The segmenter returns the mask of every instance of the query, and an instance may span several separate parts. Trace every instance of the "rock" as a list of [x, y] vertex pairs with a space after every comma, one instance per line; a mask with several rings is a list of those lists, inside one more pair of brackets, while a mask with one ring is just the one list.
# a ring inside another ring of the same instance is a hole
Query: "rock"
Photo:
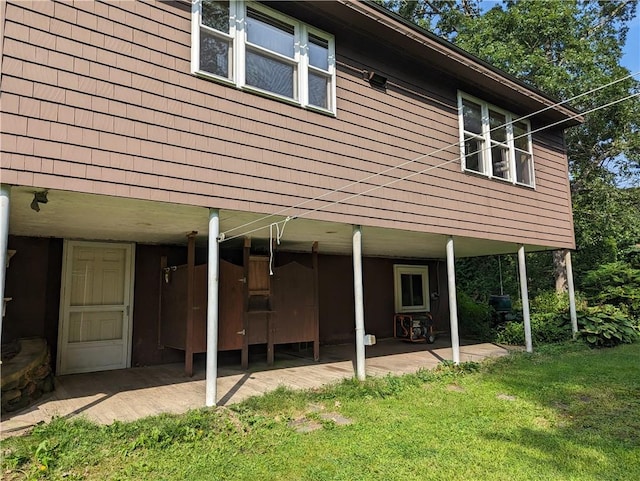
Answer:
[[35, 382], [31, 381], [26, 384], [23, 390], [23, 395], [27, 396], [31, 396], [37, 389], [37, 386]]
[[38, 380], [44, 379], [46, 377], [50, 374], [51, 370], [50, 366], [48, 364], [44, 364], [40, 366], [39, 366], [32, 370], [29, 376], [31, 379]]
[[54, 380], [53, 376], [50, 372], [49, 375], [42, 380], [38, 383], [38, 387], [42, 390], [43, 393], [47, 393], [53, 391], [55, 386], [54, 385]]
[[10, 391], [4, 392], [2, 394], [2, 400], [3, 404], [8, 403], [16, 399], [21, 397], [22, 393], [21, 390], [15, 389]]

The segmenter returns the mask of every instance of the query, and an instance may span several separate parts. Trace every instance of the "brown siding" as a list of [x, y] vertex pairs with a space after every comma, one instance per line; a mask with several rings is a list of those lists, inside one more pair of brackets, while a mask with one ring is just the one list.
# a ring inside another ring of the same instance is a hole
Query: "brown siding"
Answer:
[[[198, 78], [190, 74], [190, 6], [184, 2], [78, 2], [74, 4], [7, 2], [3, 54], [2, 153], [3, 182], [266, 213], [297, 203], [458, 142], [456, 90], [466, 87], [426, 65], [405, 62], [386, 46], [356, 36], [348, 25], [331, 24], [319, 14], [320, 26], [336, 34], [338, 65], [337, 119]], [[461, 173], [457, 145], [345, 190], [348, 195], [423, 169], [427, 171], [314, 214], [309, 217], [362, 224], [559, 247], [573, 247], [573, 237], [566, 163], [559, 132], [535, 135], [536, 190], [524, 188]], [[385, 93], [372, 88], [362, 79], [362, 70], [380, 70], [390, 79]], [[304, 206], [311, 209], [325, 205], [316, 201]], [[344, 198], [345, 193], [328, 196], [329, 201]]]
[[161, 277], [161, 256], [167, 256], [168, 265], [181, 265], [186, 263], [186, 248], [178, 247], [141, 245], [136, 245], [133, 328], [132, 347], [132, 366], [138, 366], [158, 364], [170, 362], [180, 362], [184, 360], [184, 353], [170, 348], [160, 348], [158, 340], [159, 312], [159, 292]]
[[55, 364], [57, 345], [60, 289], [62, 262], [62, 239], [9, 236], [8, 248], [17, 251], [10, 262], [10, 266], [6, 273], [5, 296], [13, 298], [6, 306], [6, 315], [3, 320], [2, 329], [2, 342], [8, 342], [14, 339], [24, 337], [44, 337], [51, 348], [52, 364]]
[[[432, 301], [432, 311], [438, 330], [448, 330], [448, 304], [446, 280], [446, 267], [443, 262], [377, 258], [363, 258], [364, 309], [366, 334], [373, 334], [380, 339], [393, 337], [394, 295], [394, 279], [393, 268], [394, 264], [428, 264], [430, 274], [429, 285], [430, 291], [439, 293], [439, 301]], [[320, 331], [321, 342], [328, 343], [355, 342], [355, 323], [352, 258], [347, 256], [320, 256], [319, 263]], [[436, 274], [439, 268], [440, 275]]]

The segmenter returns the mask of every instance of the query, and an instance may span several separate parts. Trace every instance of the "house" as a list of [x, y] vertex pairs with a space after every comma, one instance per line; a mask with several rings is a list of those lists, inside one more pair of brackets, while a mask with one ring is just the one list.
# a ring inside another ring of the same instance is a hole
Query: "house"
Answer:
[[582, 121], [575, 110], [369, 2], [134, 1], [21, 2], [3, 1], [0, 256], [15, 252], [3, 277], [3, 341], [35, 335], [47, 339], [58, 375], [186, 360], [187, 371], [194, 352], [207, 352], [207, 404], [214, 404], [217, 351], [240, 350], [245, 366], [252, 345], [267, 345], [269, 359], [280, 344], [311, 342], [317, 358], [321, 343], [356, 342], [358, 378], [364, 375], [364, 343], [394, 335], [394, 314], [431, 313], [440, 329], [449, 331], [456, 361], [458, 329], [453, 258], [519, 252], [527, 323], [525, 252], [575, 248], [563, 129]]

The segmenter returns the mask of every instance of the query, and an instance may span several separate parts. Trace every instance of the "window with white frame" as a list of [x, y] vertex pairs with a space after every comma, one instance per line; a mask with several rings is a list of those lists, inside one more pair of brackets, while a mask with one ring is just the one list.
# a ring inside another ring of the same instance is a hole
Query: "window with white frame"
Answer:
[[406, 265], [394, 265], [395, 310], [397, 313], [420, 312], [430, 311], [430, 307], [428, 278], [428, 266]]
[[469, 95], [459, 92], [458, 97], [462, 163], [462, 170], [476, 173], [522, 185], [534, 187], [534, 175], [530, 123], [526, 120], [520, 120], [513, 114]]
[[193, 73], [215, 80], [230, 83], [238, 87], [298, 104], [304, 107], [335, 113], [335, 49], [333, 36], [255, 2], [243, 1], [194, 0], [192, 11], [192, 54], [191, 63]]

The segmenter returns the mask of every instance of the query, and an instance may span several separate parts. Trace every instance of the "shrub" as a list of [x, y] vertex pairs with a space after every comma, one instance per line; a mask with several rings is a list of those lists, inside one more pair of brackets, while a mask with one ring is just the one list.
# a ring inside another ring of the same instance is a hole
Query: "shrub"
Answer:
[[[532, 343], [536, 345], [568, 341], [572, 337], [570, 320], [568, 312], [569, 308], [568, 294], [558, 295], [554, 290], [543, 292], [530, 301], [530, 317], [532, 336]], [[499, 330], [496, 337], [497, 342], [505, 344], [520, 345], [525, 344], [522, 313], [518, 312], [509, 319]]]
[[636, 319], [640, 318], [640, 269], [634, 268], [630, 263], [622, 262], [615, 262], [613, 263], [605, 264], [596, 269], [588, 272], [583, 279], [583, 289], [589, 301], [593, 304], [602, 305], [609, 304], [623, 309], [627, 309], [630, 315]]
[[589, 307], [578, 315], [579, 331], [580, 336], [592, 347], [610, 347], [625, 343], [630, 343], [634, 342], [640, 338], [640, 331], [636, 322], [623, 310], [611, 305]]
[[[551, 313], [534, 313], [530, 315], [531, 328], [533, 345], [563, 342], [568, 340], [572, 337], [569, 314], [549, 312]], [[517, 315], [515, 320], [509, 321], [498, 331], [496, 338], [498, 343], [514, 345], [521, 345], [525, 344], [524, 330], [524, 324], [521, 315]]]
[[494, 336], [492, 325], [492, 310], [488, 304], [484, 303], [479, 303], [473, 300], [469, 295], [462, 291], [459, 291], [457, 297], [458, 316], [460, 321], [460, 329], [462, 334], [469, 336], [475, 337], [482, 340], [492, 340]]

